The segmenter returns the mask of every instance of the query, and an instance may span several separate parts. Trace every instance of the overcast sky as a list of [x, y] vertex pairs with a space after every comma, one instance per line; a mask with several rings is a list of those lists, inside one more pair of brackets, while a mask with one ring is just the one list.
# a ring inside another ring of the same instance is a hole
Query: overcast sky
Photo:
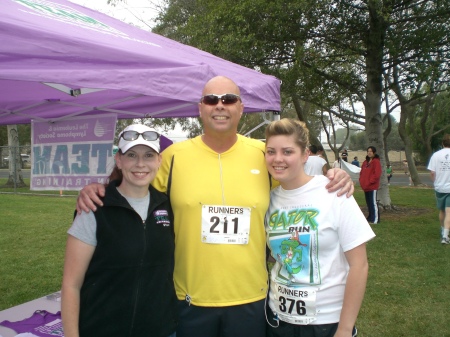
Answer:
[[101, 12], [125, 22], [138, 26], [143, 29], [150, 30], [155, 23], [154, 20], [158, 12], [158, 4], [162, 2], [161, 0], [134, 0], [116, 1], [117, 5], [113, 6], [107, 4], [107, 0], [70, 0], [70, 1]]

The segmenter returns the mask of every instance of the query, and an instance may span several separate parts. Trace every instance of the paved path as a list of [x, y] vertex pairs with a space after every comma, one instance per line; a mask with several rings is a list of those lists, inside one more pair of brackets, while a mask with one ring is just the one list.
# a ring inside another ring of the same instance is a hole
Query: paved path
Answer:
[[[394, 173], [392, 178], [391, 179], [391, 186], [409, 186], [409, 176], [405, 175], [402, 171], [401, 173]], [[422, 184], [425, 184], [433, 188], [433, 184], [429, 173], [419, 173], [419, 176]]]

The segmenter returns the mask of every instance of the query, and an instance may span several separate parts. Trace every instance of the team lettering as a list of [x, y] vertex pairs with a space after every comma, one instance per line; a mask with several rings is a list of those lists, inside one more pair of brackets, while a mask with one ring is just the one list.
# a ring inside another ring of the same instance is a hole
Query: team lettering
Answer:
[[59, 174], [103, 174], [107, 175], [107, 160], [112, 157], [112, 145], [103, 143], [95, 144], [74, 144], [70, 146], [66, 145], [45, 145], [33, 147], [33, 175]]
[[[286, 212], [281, 210], [277, 210], [270, 214], [269, 225], [272, 230], [284, 230], [290, 227], [295, 227], [290, 231], [295, 231], [296, 224], [298, 228], [308, 227], [313, 230], [317, 230], [318, 225], [315, 219], [319, 212], [315, 209], [293, 209]], [[303, 233], [306, 230], [302, 230]]]
[[82, 178], [60, 177], [33, 177], [33, 186], [42, 187], [55, 187], [59, 188], [64, 187], [68, 188], [71, 187], [75, 187], [78, 189], [82, 188], [82, 187], [91, 183], [98, 183], [102, 184], [106, 183], [106, 178]]

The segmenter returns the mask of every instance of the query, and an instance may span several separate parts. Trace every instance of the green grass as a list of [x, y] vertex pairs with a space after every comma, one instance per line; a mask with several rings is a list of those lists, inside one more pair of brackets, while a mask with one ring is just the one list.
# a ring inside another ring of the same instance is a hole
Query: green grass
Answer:
[[1, 215], [0, 228], [0, 310], [49, 294], [60, 289], [62, 277], [62, 273], [66, 236], [66, 232], [72, 222], [76, 199], [72, 197], [48, 196], [39, 196], [8, 194], [0, 194]]
[[[448, 325], [448, 308], [450, 304], [450, 271], [449, 267], [450, 247], [440, 245], [438, 212], [435, 208], [434, 189], [428, 189], [391, 187], [390, 192], [392, 203], [403, 208], [407, 206], [410, 212], [403, 215], [394, 216], [395, 220], [383, 220], [383, 212], [380, 224], [372, 226], [377, 236], [367, 246], [370, 269], [365, 299], [357, 322], [359, 337], [394, 336], [428, 336], [439, 337], [450, 336]], [[355, 196], [361, 205], [364, 198], [361, 190], [357, 189]], [[413, 214], [419, 207], [423, 214]]]
[[[385, 216], [380, 224], [372, 226], [377, 236], [367, 245], [370, 268], [365, 299], [357, 321], [359, 337], [394, 337], [411, 336], [424, 337], [429, 336], [437, 337], [450, 336], [448, 324], [448, 308], [450, 304], [450, 246], [440, 245], [438, 213], [435, 207], [434, 191], [430, 189], [395, 187], [391, 186], [390, 191], [393, 204], [401, 208], [411, 210], [394, 216]], [[46, 295], [60, 289], [67, 229], [71, 224], [75, 201], [74, 197], [60, 197], [56, 196], [40, 196], [5, 194], [0, 194], [1, 215], [0, 219], [0, 310]], [[364, 205], [364, 195], [358, 187], [355, 196], [360, 205]]]

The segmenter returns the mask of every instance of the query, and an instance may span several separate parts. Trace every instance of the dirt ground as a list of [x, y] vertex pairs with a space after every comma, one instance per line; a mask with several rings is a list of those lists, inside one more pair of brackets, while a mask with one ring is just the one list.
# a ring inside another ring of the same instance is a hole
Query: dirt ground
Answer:
[[[380, 217], [381, 221], [385, 220], [387, 221], [391, 221], [406, 218], [413, 216], [417, 216], [433, 212], [432, 210], [424, 208], [418, 208], [398, 206], [394, 205], [393, 209], [386, 209], [380, 208]], [[367, 217], [367, 213], [368, 215], [368, 210], [366, 206], [360, 208]]]

